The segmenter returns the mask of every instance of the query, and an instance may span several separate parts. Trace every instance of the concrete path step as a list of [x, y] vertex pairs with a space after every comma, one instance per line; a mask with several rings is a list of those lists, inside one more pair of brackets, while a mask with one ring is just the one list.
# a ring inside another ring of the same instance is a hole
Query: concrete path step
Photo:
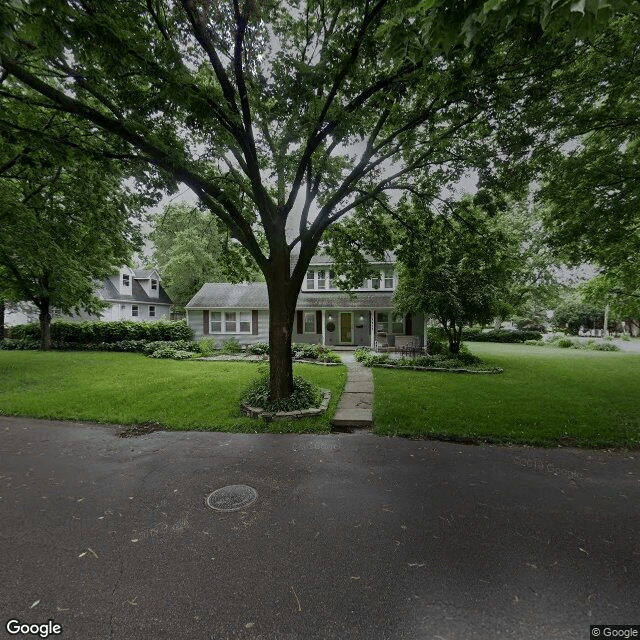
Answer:
[[356, 361], [346, 361], [348, 371], [347, 382], [332, 424], [336, 428], [340, 429], [357, 427], [358, 428], [369, 428], [373, 427], [372, 416], [373, 394], [373, 379], [371, 371]]

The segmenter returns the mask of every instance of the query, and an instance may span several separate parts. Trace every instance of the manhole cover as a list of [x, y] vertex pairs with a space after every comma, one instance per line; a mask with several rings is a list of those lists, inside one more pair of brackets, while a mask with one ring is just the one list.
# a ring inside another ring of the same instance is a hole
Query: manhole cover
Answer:
[[213, 510], [226, 512], [240, 510], [249, 506], [255, 502], [258, 496], [256, 490], [246, 485], [230, 485], [216, 490], [209, 495], [206, 500], [206, 504]]

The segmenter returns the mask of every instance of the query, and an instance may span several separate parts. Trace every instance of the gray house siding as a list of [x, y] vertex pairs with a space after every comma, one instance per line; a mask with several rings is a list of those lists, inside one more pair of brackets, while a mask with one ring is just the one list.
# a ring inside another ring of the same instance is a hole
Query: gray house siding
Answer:
[[[210, 313], [213, 311], [228, 311], [218, 309], [205, 310], [199, 309], [187, 309], [187, 320], [194, 333], [194, 339], [199, 340], [204, 338], [216, 340], [220, 344], [224, 341], [230, 338], [234, 338], [241, 344], [253, 344], [257, 342], [269, 342], [269, 314], [268, 310], [241, 310], [251, 312], [251, 333], [242, 333], [224, 332], [224, 326], [221, 333], [210, 331]], [[241, 311], [238, 309], [231, 309], [229, 311]]]

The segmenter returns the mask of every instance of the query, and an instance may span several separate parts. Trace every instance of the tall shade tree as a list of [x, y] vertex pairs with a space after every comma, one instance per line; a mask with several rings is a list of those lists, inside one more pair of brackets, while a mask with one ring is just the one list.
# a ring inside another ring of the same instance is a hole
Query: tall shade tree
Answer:
[[[57, 152], [38, 145], [36, 137], [16, 140], [15, 129], [0, 126], [0, 260], [0, 297], [3, 293], [11, 299], [31, 302], [38, 308], [41, 331], [41, 348], [50, 349], [50, 329], [51, 315], [53, 307], [67, 313], [80, 310], [99, 312], [100, 304], [94, 293], [96, 279], [103, 279], [130, 258], [132, 252], [139, 244], [139, 234], [131, 219], [137, 210], [138, 197], [131, 195], [123, 185], [123, 174], [108, 160]], [[40, 133], [66, 136], [71, 129], [76, 133], [84, 130], [79, 124], [57, 115], [48, 119]], [[36, 127], [38, 122], [29, 111], [22, 109], [23, 120], [31, 121], [30, 127]]]
[[500, 229], [486, 213], [468, 198], [454, 206], [450, 217], [436, 216], [427, 218], [416, 211], [414, 217], [414, 229], [420, 228], [419, 239], [404, 242], [399, 252], [400, 265], [398, 286], [394, 296], [394, 306], [402, 313], [421, 312], [438, 321], [447, 335], [451, 354], [459, 353], [463, 327], [475, 323], [486, 323], [496, 315], [503, 303], [504, 290], [519, 267], [517, 238]]
[[227, 230], [219, 228], [220, 222], [210, 211], [191, 204], [180, 203], [167, 205], [162, 212], [153, 214], [149, 218], [152, 228], [150, 239], [154, 244], [153, 263], [158, 268], [163, 280], [163, 285], [177, 308], [182, 309], [205, 282], [236, 282], [257, 280], [259, 273], [251, 256], [237, 242], [231, 241]]
[[537, 197], [546, 205], [542, 209], [551, 240], [561, 254], [574, 263], [585, 261], [595, 262], [618, 273], [625, 270], [637, 274], [640, 270], [640, 95], [640, 57], [638, 50], [640, 39], [640, 15], [630, 14], [604, 25], [598, 33], [576, 45], [576, 59], [558, 74], [557, 83], [546, 112], [554, 129], [551, 138], [553, 153], [543, 153], [539, 159], [543, 172], [542, 187]]
[[[528, 97], [544, 90], [539, 85], [560, 62], [553, 47], [540, 45], [541, 29], [590, 28], [614, 10], [633, 4], [619, 0], [584, 2], [477, 0], [453, 3], [446, 0], [360, 0], [346, 5], [342, 0], [200, 2], [196, 0], [121, 0], [114, 2], [63, 0], [17, 0], [0, 8], [0, 63], [4, 72], [42, 96], [34, 103], [44, 110], [62, 110], [91, 121], [96, 131], [86, 147], [145, 164], [169, 183], [186, 183], [250, 253], [266, 279], [270, 306], [270, 367], [272, 400], [287, 397], [292, 391], [291, 335], [297, 297], [311, 258], [327, 227], [358, 207], [366, 207], [426, 176], [431, 183], [444, 183], [467, 165], [491, 165], [500, 143], [510, 152], [522, 145], [515, 132]], [[26, 99], [19, 86], [6, 91], [17, 103]], [[294, 233], [287, 237], [287, 222], [294, 214], [299, 222]], [[264, 250], [254, 230], [257, 223], [267, 241]]]

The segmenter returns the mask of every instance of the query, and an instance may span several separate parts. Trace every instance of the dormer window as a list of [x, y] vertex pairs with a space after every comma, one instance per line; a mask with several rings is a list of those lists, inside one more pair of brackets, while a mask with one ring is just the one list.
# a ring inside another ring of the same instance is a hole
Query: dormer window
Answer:
[[329, 274], [328, 283], [328, 288], [331, 289], [335, 288], [334, 279], [334, 273], [331, 269], [328, 273]]
[[384, 288], [387, 289], [392, 289], [393, 287], [393, 270], [392, 268], [388, 268], [384, 270]]
[[157, 280], [152, 279], [151, 282], [151, 290], [157, 290], [158, 288], [158, 284]]
[[380, 277], [379, 276], [377, 277], [373, 277], [371, 280], [373, 290], [374, 289], [379, 289], [380, 287]]
[[315, 289], [315, 274], [313, 270], [309, 270], [307, 273], [306, 284], [307, 290], [311, 290]]
[[122, 277], [122, 282], [123, 286], [129, 287], [130, 285], [130, 275], [128, 274], [123, 274]]
[[317, 281], [318, 287], [318, 289], [325, 289], [326, 285], [326, 274], [325, 270], [318, 270], [317, 273], [318, 283]]

